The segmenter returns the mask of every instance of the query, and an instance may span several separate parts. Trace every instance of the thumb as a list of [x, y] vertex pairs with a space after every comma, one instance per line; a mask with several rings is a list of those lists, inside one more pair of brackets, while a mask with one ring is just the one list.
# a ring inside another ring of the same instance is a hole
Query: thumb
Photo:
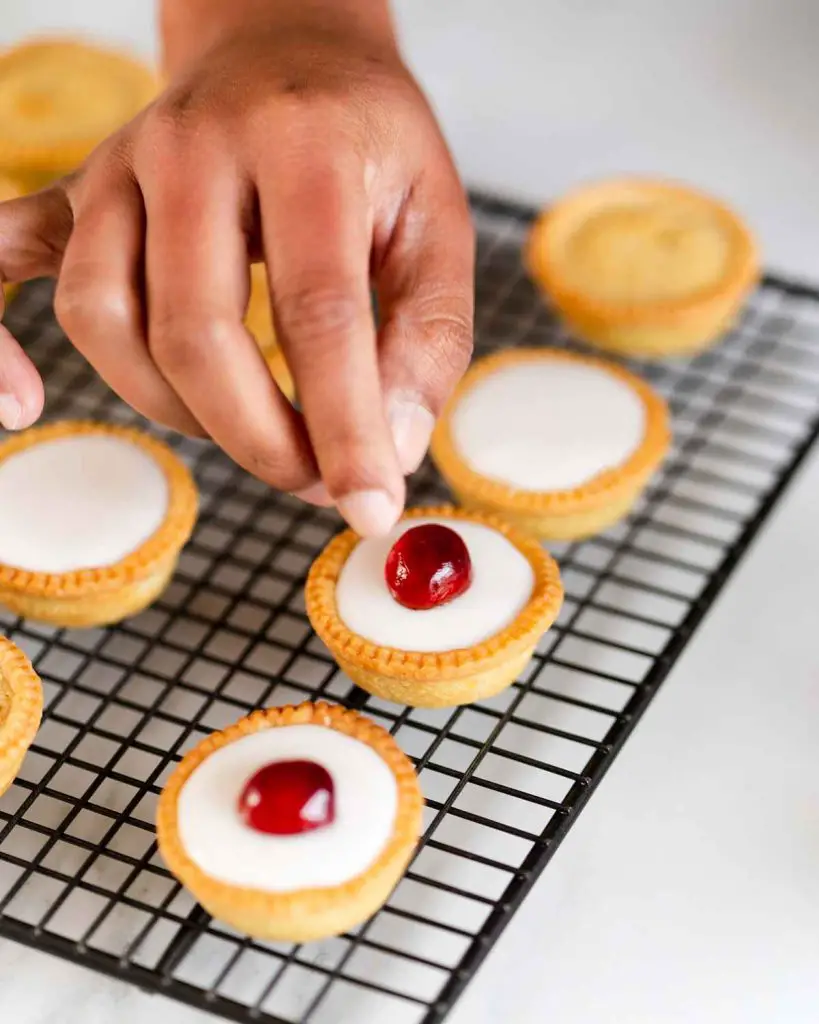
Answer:
[[0, 203], [0, 278], [5, 283], [28, 281], [35, 278], [56, 276], [59, 271], [64, 250], [70, 236], [73, 225], [72, 209], [64, 183], [61, 182], [40, 192]]
[[[0, 283], [15, 283], [57, 274], [72, 225], [71, 207], [64, 188], [58, 185], [31, 196], [0, 203]], [[0, 423], [7, 431], [29, 427], [41, 414], [44, 402], [43, 384], [36, 368], [7, 329], [0, 325]], [[0, 315], [4, 312], [3, 294], [0, 287]]]

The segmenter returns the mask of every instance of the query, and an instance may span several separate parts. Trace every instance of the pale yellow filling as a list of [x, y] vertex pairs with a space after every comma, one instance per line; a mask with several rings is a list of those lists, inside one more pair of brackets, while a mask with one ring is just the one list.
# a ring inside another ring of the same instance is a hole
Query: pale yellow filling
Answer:
[[0, 133], [6, 140], [19, 144], [41, 145], [45, 142], [57, 144], [85, 138], [104, 138], [136, 114], [149, 99], [152, 91], [151, 76], [145, 69], [115, 54], [75, 45], [26, 47], [0, 64]]
[[652, 196], [614, 204], [591, 214], [564, 240], [562, 256], [563, 274], [569, 283], [591, 297], [608, 302], [639, 304], [678, 299], [712, 286], [724, 277], [731, 261], [731, 239], [717, 215], [705, 204], [682, 201], [678, 197]]

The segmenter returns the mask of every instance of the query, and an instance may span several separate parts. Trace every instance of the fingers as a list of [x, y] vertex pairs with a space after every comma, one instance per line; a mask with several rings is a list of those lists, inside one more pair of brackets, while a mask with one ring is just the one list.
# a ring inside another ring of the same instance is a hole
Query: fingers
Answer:
[[[362, 167], [353, 154], [335, 161], [332, 168], [315, 160], [313, 147], [306, 147], [305, 159], [261, 175], [259, 190], [264, 247], [277, 329], [292, 374], [324, 484], [340, 511], [356, 531], [366, 536], [387, 533], [403, 511], [405, 488], [383, 406], [369, 285], [371, 226]], [[340, 146], [334, 151], [346, 154], [350, 149]]]
[[145, 217], [141, 194], [131, 174], [110, 162], [89, 171], [73, 198], [74, 228], [64, 254], [55, 300], [55, 314], [65, 333], [116, 393], [142, 415], [188, 435], [202, 435], [202, 428], [155, 365], [147, 348], [141, 287]]
[[240, 465], [271, 485], [293, 491], [314, 484], [318, 475], [301, 418], [277, 388], [257, 347], [242, 322], [248, 295], [247, 251], [242, 229], [244, 202], [243, 185], [223, 158], [223, 147], [196, 147], [189, 136], [181, 143], [165, 140], [159, 152], [164, 164], [158, 167], [150, 154], [140, 179], [147, 215], [146, 263], [149, 351], [163, 375], [208, 434]]
[[380, 348], [381, 369], [387, 415], [392, 428], [402, 471], [407, 475], [417, 469], [426, 452], [437, 415], [469, 363], [473, 345], [474, 270], [474, 233], [468, 209], [457, 181], [449, 178], [433, 187], [418, 186], [409, 197], [396, 226], [384, 265], [378, 268], [377, 285], [382, 320]]

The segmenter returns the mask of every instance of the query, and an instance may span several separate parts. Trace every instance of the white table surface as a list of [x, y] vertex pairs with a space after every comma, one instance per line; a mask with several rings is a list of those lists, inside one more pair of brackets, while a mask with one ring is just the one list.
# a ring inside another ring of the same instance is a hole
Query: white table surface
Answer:
[[[536, 1024], [548, 1019], [563, 1024], [807, 1024], [819, 1018], [819, 660], [816, 653], [819, 479], [819, 454], [811, 460], [675, 669], [616, 763], [451, 1017], [453, 1024]], [[624, 170], [664, 171], [724, 192], [745, 211], [761, 233], [769, 265], [819, 279], [819, 124], [816, 110], [819, 7], [808, 0], [738, 0], [661, 5], [652, 0], [567, 5], [556, 1], [400, 0], [398, 6], [412, 58], [433, 95], [467, 178], [486, 186], [534, 198], [548, 196], [580, 177]], [[20, 947], [0, 941], [0, 1018], [20, 1024], [46, 1024], [69, 1019], [91, 1024], [185, 1024], [210, 1018]], [[0, 42], [42, 26], [86, 27], [149, 50], [152, 28], [146, 0], [56, 2], [39, 1], [3, 12]], [[372, 1024], [354, 1015], [349, 1024]]]

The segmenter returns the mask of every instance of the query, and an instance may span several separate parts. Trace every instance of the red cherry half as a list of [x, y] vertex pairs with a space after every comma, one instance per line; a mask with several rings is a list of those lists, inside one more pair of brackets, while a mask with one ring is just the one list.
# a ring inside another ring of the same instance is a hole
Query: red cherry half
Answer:
[[415, 610], [426, 610], [453, 600], [468, 589], [472, 578], [472, 565], [467, 547], [460, 535], [448, 527], [437, 524], [423, 524], [407, 530], [395, 543], [388, 554], [385, 566], [385, 579], [393, 598], [405, 607]]
[[334, 786], [330, 773], [322, 766], [309, 760], [286, 760], [268, 764], [255, 773], [246, 783], [239, 800], [239, 812], [247, 826], [257, 831], [275, 835], [293, 835], [315, 830], [331, 824], [335, 819]]

